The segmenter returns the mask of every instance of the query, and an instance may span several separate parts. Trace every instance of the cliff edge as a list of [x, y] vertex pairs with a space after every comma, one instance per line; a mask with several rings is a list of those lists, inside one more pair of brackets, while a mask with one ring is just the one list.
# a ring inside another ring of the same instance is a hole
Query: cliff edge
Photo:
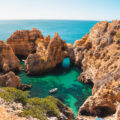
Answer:
[[[74, 44], [74, 55], [75, 57], [74, 62], [77, 66], [82, 68], [83, 72], [80, 74], [79, 81], [86, 83], [92, 82], [93, 84], [92, 96], [90, 96], [80, 108], [79, 112], [76, 118], [76, 120], [88, 120], [95, 119], [96, 116], [104, 118], [106, 120], [112, 119], [113, 120], [120, 120], [120, 21], [117, 21], [117, 20], [110, 23], [106, 21], [100, 22], [95, 25], [90, 31], [90, 34], [86, 34], [81, 40], [77, 40]], [[92, 116], [94, 118], [89, 118]], [[106, 117], [110, 116], [109, 117], [109, 118]], [[78, 63], [80, 62], [81, 64]]]

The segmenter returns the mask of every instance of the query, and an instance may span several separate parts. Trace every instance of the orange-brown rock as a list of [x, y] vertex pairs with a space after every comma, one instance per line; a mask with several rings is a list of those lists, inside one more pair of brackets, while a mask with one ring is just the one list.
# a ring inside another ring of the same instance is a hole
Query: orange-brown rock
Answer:
[[0, 41], [0, 71], [5, 72], [13, 71], [17, 71], [21, 69], [20, 61], [18, 59], [15, 55], [11, 47], [6, 43], [2, 41]]
[[89, 36], [88, 32], [82, 39], [78, 40], [76, 40], [73, 46], [74, 47], [78, 47], [84, 44]]
[[17, 76], [12, 72], [9, 72], [5, 74], [0, 76], [0, 86], [5, 87], [13, 87], [24, 90], [29, 88], [32, 86], [28, 85], [25, 85], [20, 82], [20, 78]]
[[12, 72], [8, 72], [10, 73], [6, 73], [5, 75], [0, 76], [0, 86], [5, 87], [9, 87], [7, 86], [12, 87], [19, 88], [20, 84], [21, 86], [20, 80], [21, 79]]
[[[120, 100], [119, 102], [120, 94], [120, 88], [119, 90], [120, 82], [119, 84], [120, 78], [120, 43], [120, 21], [114, 21], [111, 23], [104, 21], [106, 22], [100, 22], [95, 25], [90, 31], [90, 34], [85, 36], [82, 40], [84, 42], [78, 41], [72, 46], [75, 46], [74, 51], [74, 53], [76, 53], [74, 58], [75, 64], [80, 65], [79, 62], [80, 61], [83, 71], [84, 72], [80, 75], [79, 80], [83, 82], [90, 82], [90, 81], [94, 84], [92, 92], [93, 92], [92, 96], [87, 99], [87, 100], [80, 109], [80, 110], [77, 116], [76, 120], [83, 120], [86, 118], [83, 119], [82, 116], [87, 116], [87, 117], [94, 116], [104, 117], [107, 120], [107, 117], [110, 116], [116, 115], [118, 114], [117, 110], [120, 105]], [[115, 118], [114, 116], [115, 120], [119, 120], [120, 118]], [[110, 118], [114, 120], [112, 117]]]
[[42, 39], [44, 38], [41, 32], [35, 28], [34, 27], [31, 31], [29, 30], [18, 30], [11, 35], [7, 40], [7, 42], [12, 48], [16, 56], [20, 58], [26, 58], [30, 53], [34, 53], [36, 51], [35, 46], [35, 42], [37, 39], [38, 38]]
[[95, 93], [94, 95], [89, 97], [81, 107], [78, 114], [76, 118], [76, 120], [89, 120], [89, 116], [92, 116], [90, 120], [95, 120], [95, 116], [97, 116], [103, 118], [105, 119], [103, 120], [118, 120], [120, 119], [118, 111], [120, 110], [120, 87], [119, 89], [120, 83], [120, 78], [119, 81], [109, 81], [109, 82], [102, 85], [100, 87]]
[[50, 41], [50, 37], [49, 36], [43, 39], [37, 39], [36, 44], [36, 53], [32, 54], [29, 55], [25, 63], [26, 67], [27, 74], [31, 74], [32, 75], [37, 74], [41, 74], [49, 71], [56, 67], [56, 65], [60, 64], [64, 59], [67, 55], [67, 44], [62, 40], [58, 34], [59, 33], [55, 33], [55, 35]]

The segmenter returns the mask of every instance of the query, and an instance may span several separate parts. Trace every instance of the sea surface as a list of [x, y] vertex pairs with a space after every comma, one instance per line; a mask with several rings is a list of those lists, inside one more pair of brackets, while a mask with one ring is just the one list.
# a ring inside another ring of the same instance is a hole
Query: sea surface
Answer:
[[[76, 115], [79, 109], [79, 108], [92, 92], [92, 86], [81, 83], [77, 80], [78, 77], [82, 71], [76, 67], [72, 67], [68, 58], [66, 58], [63, 62], [61, 66], [57, 68], [48, 74], [43, 76], [27, 76], [24, 71], [23, 71], [18, 74], [21, 78], [21, 81], [26, 84], [32, 84], [32, 88], [30, 89], [32, 98], [33, 97], [39, 97], [43, 98], [50, 95], [49, 90], [54, 88], [58, 88], [58, 90], [55, 94], [51, 94], [55, 97], [58, 98], [65, 104], [71, 107], [75, 115]], [[55, 32], [58, 32], [62, 39], [66, 41], [67, 43], [71, 43], [73, 44], [75, 40], [80, 39], [87, 33], [89, 33], [89, 30], [99, 21], [85, 21], [59, 20], [4, 20], [0, 21], [0, 40], [2, 40], [6, 41], [9, 36], [14, 32], [17, 30], [30, 30], [35, 27], [40, 30], [43, 34], [44, 36], [49, 35], [51, 35], [51, 39], [54, 36]], [[24, 66], [23, 62], [20, 63]]]

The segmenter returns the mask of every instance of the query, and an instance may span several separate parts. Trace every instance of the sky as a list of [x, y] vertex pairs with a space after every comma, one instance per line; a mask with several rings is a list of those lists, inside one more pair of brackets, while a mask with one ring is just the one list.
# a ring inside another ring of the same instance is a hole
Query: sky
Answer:
[[0, 20], [11, 19], [61, 19], [65, 20], [69, 19], [74, 20], [107, 20], [120, 19], [120, 0], [0, 0]]

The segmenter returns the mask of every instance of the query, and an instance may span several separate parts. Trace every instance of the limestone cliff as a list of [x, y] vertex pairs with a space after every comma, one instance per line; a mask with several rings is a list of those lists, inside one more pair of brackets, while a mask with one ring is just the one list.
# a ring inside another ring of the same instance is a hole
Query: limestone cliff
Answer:
[[[111, 23], [104, 21], [105, 22], [101, 22], [97, 23], [90, 31], [90, 35], [86, 34], [82, 39], [75, 42], [73, 46], [74, 46], [74, 58], [75, 64], [82, 68], [84, 72], [80, 75], [79, 80], [86, 83], [88, 82], [92, 82], [94, 84], [93, 89], [93, 95], [87, 99], [80, 109], [78, 114], [75, 120], [79, 120], [90, 119], [90, 116], [94, 116], [104, 117], [106, 120], [108, 116], [113, 116], [114, 114], [118, 117], [111, 117], [112, 120], [119, 120], [120, 118], [119, 114], [120, 98], [120, 82], [119, 84], [120, 78], [120, 28], [120, 21], [114, 21]], [[82, 64], [79, 64], [79, 60], [80, 62]], [[86, 116], [88, 117], [86, 119], [85, 115]]]
[[[106, 120], [120, 120], [120, 63], [120, 21], [114, 21], [110, 23], [106, 21], [97, 23], [90, 31], [90, 34], [86, 34], [82, 39], [75, 42], [73, 46], [70, 44], [66, 44], [60, 37], [57, 32], [51, 40], [49, 35], [44, 38], [40, 31], [34, 28], [32, 31], [16, 31], [9, 39], [8, 37], [7, 43], [0, 41], [1, 48], [0, 51], [1, 52], [0, 57], [1, 61], [0, 62], [0, 67], [2, 71], [7, 72], [11, 70], [19, 70], [20, 66], [19, 61], [15, 55], [21, 58], [27, 58], [25, 62], [26, 71], [28, 75], [42, 74], [47, 72], [51, 70], [61, 63], [65, 59], [63, 58], [69, 57], [72, 63], [79, 67], [83, 69], [83, 71], [79, 77], [79, 81], [86, 83], [93, 83], [92, 97], [91, 95], [80, 108], [79, 112], [75, 120], [94, 120], [97, 116], [102, 117]], [[9, 80], [7, 81], [3, 84], [8, 84]], [[11, 82], [10, 85], [15, 86]]]
[[101, 118], [104, 118], [104, 120], [120, 120], [120, 86], [119, 88], [120, 84], [120, 79], [117, 81], [113, 80], [106, 83], [100, 86], [100, 88], [93, 94], [95, 95], [90, 96], [80, 108], [79, 112], [76, 118], [76, 120], [95, 120], [96, 115], [97, 116]]
[[35, 48], [35, 42], [37, 38], [44, 38], [41, 32], [35, 28], [34, 27], [31, 31], [29, 30], [18, 30], [11, 35], [7, 40], [7, 42], [12, 48], [16, 56], [22, 59], [22, 58], [26, 58], [30, 53], [34, 53], [36, 49]]
[[32, 75], [37, 74], [41, 74], [49, 71], [56, 67], [56, 65], [60, 64], [64, 59], [66, 56], [67, 58], [67, 44], [62, 40], [58, 34], [59, 33], [55, 33], [55, 35], [50, 41], [50, 37], [48, 35], [46, 38], [42, 39], [37, 39], [36, 42], [36, 53], [32, 54], [30, 54], [27, 58], [26, 63], [25, 61], [26, 69], [27, 74], [31, 74]]
[[15, 55], [11, 47], [6, 43], [1, 40], [0, 43], [0, 71], [3, 72], [15, 71], [19, 71], [21, 68], [20, 62], [16, 56]]

